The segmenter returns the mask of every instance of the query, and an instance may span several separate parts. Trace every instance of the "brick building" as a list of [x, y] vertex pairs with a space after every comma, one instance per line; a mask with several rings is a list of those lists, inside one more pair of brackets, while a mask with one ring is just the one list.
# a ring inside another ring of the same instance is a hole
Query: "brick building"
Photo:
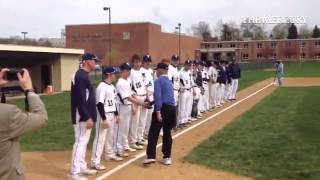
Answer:
[[[104, 64], [111, 64], [118, 65], [122, 62], [129, 60], [131, 56], [135, 53], [140, 55], [149, 54], [153, 57], [154, 63], [158, 62], [163, 58], [168, 58], [172, 56], [172, 54], [178, 54], [179, 50], [179, 35], [174, 33], [166, 33], [161, 31], [161, 26], [156, 24], [147, 22], [143, 23], [135, 23], [113, 24], [111, 26], [111, 53], [108, 53], [109, 49], [109, 25], [107, 24], [72, 25], [66, 25], [66, 47], [71, 48], [78, 48], [85, 49], [85, 51], [95, 53], [102, 59]], [[181, 37], [181, 54], [182, 60], [189, 58], [194, 58], [195, 54], [195, 50], [200, 48], [200, 39], [182, 34]]]
[[235, 41], [227, 41], [205, 42], [201, 42], [201, 48], [196, 50], [196, 58], [203, 59], [203, 60], [210, 59], [217, 59], [215, 60], [223, 59], [227, 60], [233, 58], [242, 61], [251, 61], [280, 59], [285, 60], [320, 60], [320, 38], [313, 38], [311, 39], [294, 39], [272, 40], [257, 40]]

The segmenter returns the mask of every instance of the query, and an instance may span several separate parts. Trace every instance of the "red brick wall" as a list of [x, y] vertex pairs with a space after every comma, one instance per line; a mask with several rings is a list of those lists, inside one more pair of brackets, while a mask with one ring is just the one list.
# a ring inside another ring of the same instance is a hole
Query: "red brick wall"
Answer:
[[[118, 65], [123, 62], [130, 59], [131, 56], [135, 53], [140, 54], [138, 55], [150, 54], [156, 62], [166, 57], [171, 57], [174, 53], [178, 54], [178, 35], [174, 34], [161, 32], [161, 26], [156, 24], [148, 23], [129, 23], [125, 24], [112, 24], [112, 55], [113, 59], [112, 64]], [[95, 53], [104, 60], [104, 64], [109, 64], [108, 53], [108, 43], [109, 39], [108, 34], [108, 24], [100, 24], [96, 25], [66, 25], [66, 48], [83, 48], [87, 52], [91, 52]], [[182, 58], [184, 59], [188, 57], [193, 59], [195, 50], [200, 47], [200, 40], [197, 38], [186, 36], [181, 36], [181, 46]], [[130, 32], [130, 40], [123, 40], [123, 32]]]

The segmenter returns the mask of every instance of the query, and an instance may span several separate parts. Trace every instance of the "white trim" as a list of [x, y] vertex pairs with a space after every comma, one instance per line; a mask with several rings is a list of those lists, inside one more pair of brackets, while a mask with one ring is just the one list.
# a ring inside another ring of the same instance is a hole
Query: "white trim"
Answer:
[[84, 54], [84, 50], [82, 49], [78, 49], [60, 48], [47, 47], [31, 46], [15, 45], [1, 44], [0, 45], [0, 51], [8, 51], [23, 52], [27, 52], [44, 53], [49, 53], [66, 54], [75, 54], [79, 55]]
[[[228, 107], [205, 119], [196, 124], [195, 124], [184, 130], [174, 135], [172, 138], [175, 139], [184, 134], [195, 128], [217, 116], [230, 109], [244, 101], [248, 99], [262, 91], [271, 86], [274, 85], [274, 82], [272, 82], [259, 90], [236, 102]], [[147, 153], [143, 152], [139, 154], [135, 156], [135, 157], [124, 163], [119, 165], [105, 173], [100, 176], [101, 177], [96, 178], [96, 180], [102, 180], [112, 175], [113, 174], [129, 165], [135, 161], [145, 156], [146, 154]], [[157, 146], [158, 149], [163, 144], [161, 143], [160, 142]]]

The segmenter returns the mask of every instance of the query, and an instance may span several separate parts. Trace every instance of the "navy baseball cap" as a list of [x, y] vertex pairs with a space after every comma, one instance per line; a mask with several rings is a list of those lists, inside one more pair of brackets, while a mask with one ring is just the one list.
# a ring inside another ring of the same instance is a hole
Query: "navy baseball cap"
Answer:
[[178, 55], [174, 54], [171, 59], [172, 60], [176, 61], [180, 59], [180, 57]]
[[187, 65], [192, 65], [193, 63], [193, 61], [189, 59], [190, 60], [186, 60], [185, 63]]
[[151, 56], [148, 54], [146, 55], [144, 55], [143, 58], [143, 62], [152, 62]]
[[103, 69], [103, 74], [115, 74], [117, 72], [115, 68], [111, 66], [108, 66]]
[[124, 70], [131, 70], [131, 65], [127, 62], [121, 65], [119, 66], [121, 67], [119, 67], [121, 71]]
[[168, 70], [168, 65], [164, 63], [161, 63], [157, 64], [156, 70], [157, 69], [163, 69]]
[[92, 60], [96, 60], [94, 61], [99, 62], [100, 61], [98, 57], [95, 55], [91, 53], [86, 53], [82, 55], [81, 60], [81, 61]]

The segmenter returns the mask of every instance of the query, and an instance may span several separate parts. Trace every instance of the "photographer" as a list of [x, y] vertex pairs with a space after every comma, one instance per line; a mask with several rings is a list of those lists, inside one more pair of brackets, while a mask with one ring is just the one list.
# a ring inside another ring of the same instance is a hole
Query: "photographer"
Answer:
[[[26, 96], [26, 101], [29, 104], [30, 112], [24, 112], [17, 107], [13, 105], [4, 104], [0, 104], [0, 170], [0, 179], [16, 180], [17, 179], [26, 179], [25, 174], [20, 155], [20, 150], [19, 137], [27, 133], [40, 128], [45, 125], [48, 118], [46, 110], [44, 105], [40, 99], [38, 95], [35, 94], [32, 88], [32, 84], [31, 79], [27, 70], [23, 69], [24, 70], [16, 74], [19, 81], [21, 88], [23, 89]], [[10, 71], [9, 69], [2, 69], [0, 72], [0, 88], [9, 82], [7, 76]]]

